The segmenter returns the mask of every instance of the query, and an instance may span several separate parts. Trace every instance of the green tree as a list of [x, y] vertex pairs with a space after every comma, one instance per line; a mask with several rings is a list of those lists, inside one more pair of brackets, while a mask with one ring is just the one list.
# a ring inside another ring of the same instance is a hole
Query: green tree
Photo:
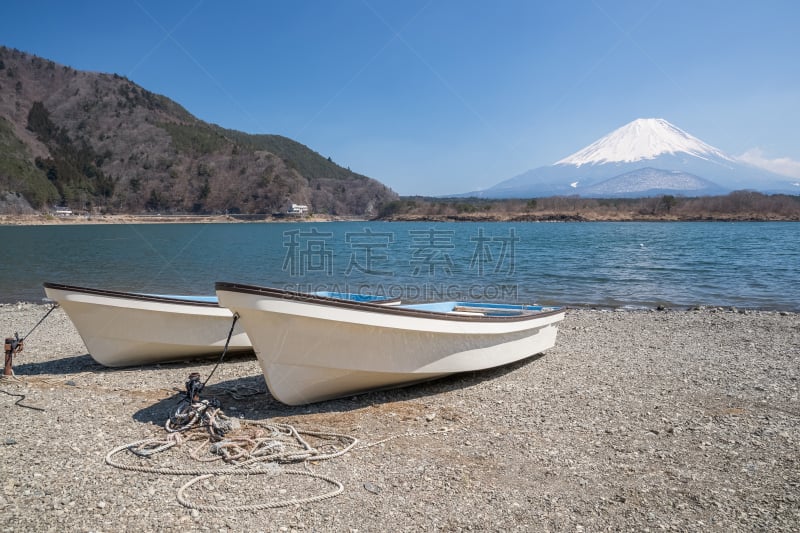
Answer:
[[198, 200], [205, 200], [209, 195], [211, 191], [210, 185], [208, 179], [206, 179], [203, 184], [198, 193]]
[[677, 204], [676, 198], [672, 195], [665, 195], [661, 197], [660, 206], [665, 212], [669, 213], [673, 207]]
[[27, 128], [36, 134], [40, 141], [47, 143], [56, 136], [57, 128], [50, 118], [49, 113], [41, 101], [35, 101], [32, 105], [27, 118]]
[[150, 195], [145, 205], [146, 208], [151, 211], [158, 211], [162, 209], [163, 203], [163, 199], [160, 193], [154, 189], [151, 189]]

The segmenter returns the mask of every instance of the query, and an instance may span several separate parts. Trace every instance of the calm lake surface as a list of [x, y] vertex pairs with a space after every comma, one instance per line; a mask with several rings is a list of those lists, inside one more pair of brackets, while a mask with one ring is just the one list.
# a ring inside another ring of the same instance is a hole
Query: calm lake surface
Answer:
[[151, 224], [32, 226], [0, 226], [0, 237], [4, 248], [0, 268], [0, 302], [39, 301], [45, 296], [41, 284], [46, 281], [134, 292], [180, 294], [213, 294], [214, 281], [233, 281], [300, 290], [334, 290], [399, 296], [406, 300], [488, 300], [605, 307], [687, 307], [700, 305], [800, 311], [800, 223], [702, 223], [440, 223], [338, 222], [328, 223]]

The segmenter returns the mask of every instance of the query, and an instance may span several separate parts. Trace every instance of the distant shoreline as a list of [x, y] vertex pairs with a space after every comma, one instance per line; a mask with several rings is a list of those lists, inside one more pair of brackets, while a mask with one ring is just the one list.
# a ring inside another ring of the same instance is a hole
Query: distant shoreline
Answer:
[[602, 217], [586, 214], [531, 214], [519, 213], [489, 214], [476, 214], [444, 215], [395, 215], [388, 217], [373, 219], [354, 217], [323, 215], [315, 215], [304, 217], [277, 217], [269, 215], [96, 215], [90, 216], [82, 215], [60, 216], [38, 214], [16, 215], [0, 215], [0, 226], [66, 225], [123, 224], [196, 223], [276, 223], [299, 222], [362, 222], [371, 221], [394, 222], [800, 222], [800, 217], [792, 217], [744, 215], [692, 217], [634, 215], [628, 216]]
[[545, 214], [487, 214], [434, 215], [397, 215], [380, 219], [381, 221], [406, 222], [418, 221], [423, 222], [800, 222], [800, 217], [760, 216], [748, 215], [684, 217], [676, 216], [638, 215], [605, 217], [588, 214], [561, 214], [557, 213]]
[[321, 215], [316, 215], [305, 217], [276, 217], [269, 215], [93, 215], [89, 216], [83, 215], [57, 216], [38, 214], [29, 214], [25, 215], [0, 215], [0, 225], [23, 225], [27, 226], [42, 225], [88, 225], [111, 224], [147, 224], [170, 223], [255, 223], [274, 222], [278, 223], [293, 222], [362, 221], [367, 219], [352, 217], [344, 217]]

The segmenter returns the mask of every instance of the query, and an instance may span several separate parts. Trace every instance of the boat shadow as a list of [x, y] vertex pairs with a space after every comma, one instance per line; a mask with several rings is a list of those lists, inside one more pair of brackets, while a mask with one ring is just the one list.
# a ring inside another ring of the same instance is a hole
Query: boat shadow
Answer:
[[[262, 374], [239, 378], [210, 384], [201, 394], [202, 398], [219, 400], [222, 409], [227, 415], [262, 421], [274, 418], [284, 418], [331, 413], [345, 413], [379, 405], [386, 405], [440, 395], [471, 388], [484, 382], [497, 379], [538, 361], [545, 354], [538, 354], [526, 359], [495, 368], [461, 373], [395, 388], [377, 390], [337, 399], [297, 406], [286, 405], [276, 400], [269, 392]], [[134, 421], [162, 425], [172, 414], [186, 394], [178, 393], [140, 410], [133, 415]]]
[[73, 374], [85, 372], [95, 372], [105, 370], [114, 370], [105, 367], [94, 361], [87, 352], [86, 354], [67, 357], [40, 362], [23, 362], [15, 363], [13, 368], [16, 375], [21, 376], [62, 376], [66, 374]]
[[[395, 388], [377, 390], [337, 399], [297, 406], [289, 406], [274, 399], [268, 390], [262, 373], [209, 384], [201, 395], [205, 399], [217, 399], [228, 416], [239, 416], [254, 420], [265, 420], [273, 418], [287, 418], [317, 414], [353, 412], [370, 406], [387, 405], [445, 394], [457, 390], [465, 390], [485, 382], [497, 379], [538, 361], [545, 354], [538, 354], [531, 357], [499, 367], [456, 374]], [[60, 377], [83, 373], [101, 374], [129, 371], [134, 367], [112, 368], [97, 363], [88, 353], [40, 362], [23, 362], [14, 365], [15, 374], [20, 377], [29, 376], [45, 376]], [[173, 413], [184, 396], [184, 392], [177, 392], [134, 413], [132, 418], [139, 422], [161, 426]], [[194, 370], [198, 363], [208, 364], [214, 360], [205, 359], [146, 365], [137, 368], [152, 370], [167, 368]], [[241, 358], [255, 358], [252, 354], [230, 355], [229, 361]], [[175, 391], [184, 383], [175, 383]]]
[[[162, 368], [178, 368], [185, 367], [190, 368], [199, 365], [213, 364], [218, 356], [177, 361], [155, 363], [137, 366], [117, 367], [107, 367], [95, 361], [89, 353], [66, 357], [39, 362], [23, 362], [15, 363], [13, 367], [15, 374], [20, 377], [29, 376], [49, 376], [56, 377], [87, 372], [98, 373], [113, 373], [127, 371], [132, 369], [155, 370]], [[255, 361], [255, 354], [246, 352], [230, 354], [225, 361], [231, 361], [251, 359]]]
[[[198, 365], [213, 365], [216, 358], [203, 358], [125, 367], [107, 367], [95, 361], [89, 353], [65, 357], [38, 362], [22, 362], [14, 364], [14, 376], [23, 379], [30, 377], [58, 380], [62, 379], [70, 383], [75, 375], [86, 374], [97, 376], [102, 380], [102, 376], [124, 373], [133, 370], [151, 371], [170, 370], [177, 370], [186, 375], [197, 369]], [[176, 393], [134, 414], [133, 418], [138, 421], [162, 425], [172, 413], [182, 397], [179, 387], [183, 385], [183, 381], [172, 386]], [[265, 389], [263, 378], [260, 374], [251, 378], [244, 378], [237, 380], [235, 386], [246, 394]], [[244, 352], [229, 355], [225, 361], [250, 360], [255, 361], [255, 354]], [[226, 392], [223, 388], [211, 384], [207, 389], [215, 395], [221, 395]], [[253, 381], [256, 385], [248, 385], [247, 381]]]

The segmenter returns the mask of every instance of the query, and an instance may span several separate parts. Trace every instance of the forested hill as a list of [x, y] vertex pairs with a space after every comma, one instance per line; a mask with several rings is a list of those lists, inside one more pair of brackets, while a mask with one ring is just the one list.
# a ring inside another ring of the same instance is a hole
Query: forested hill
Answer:
[[80, 71], [13, 49], [0, 46], [0, 212], [44, 211], [54, 205], [65, 205], [75, 210], [121, 213], [159, 212], [164, 213], [267, 213], [285, 210], [290, 203], [308, 204], [313, 212], [335, 215], [372, 216], [384, 205], [398, 197], [394, 192], [377, 181], [350, 171], [299, 143], [278, 135], [252, 135], [223, 128], [198, 120], [177, 103], [164, 96], [154, 94], [120, 75]]

